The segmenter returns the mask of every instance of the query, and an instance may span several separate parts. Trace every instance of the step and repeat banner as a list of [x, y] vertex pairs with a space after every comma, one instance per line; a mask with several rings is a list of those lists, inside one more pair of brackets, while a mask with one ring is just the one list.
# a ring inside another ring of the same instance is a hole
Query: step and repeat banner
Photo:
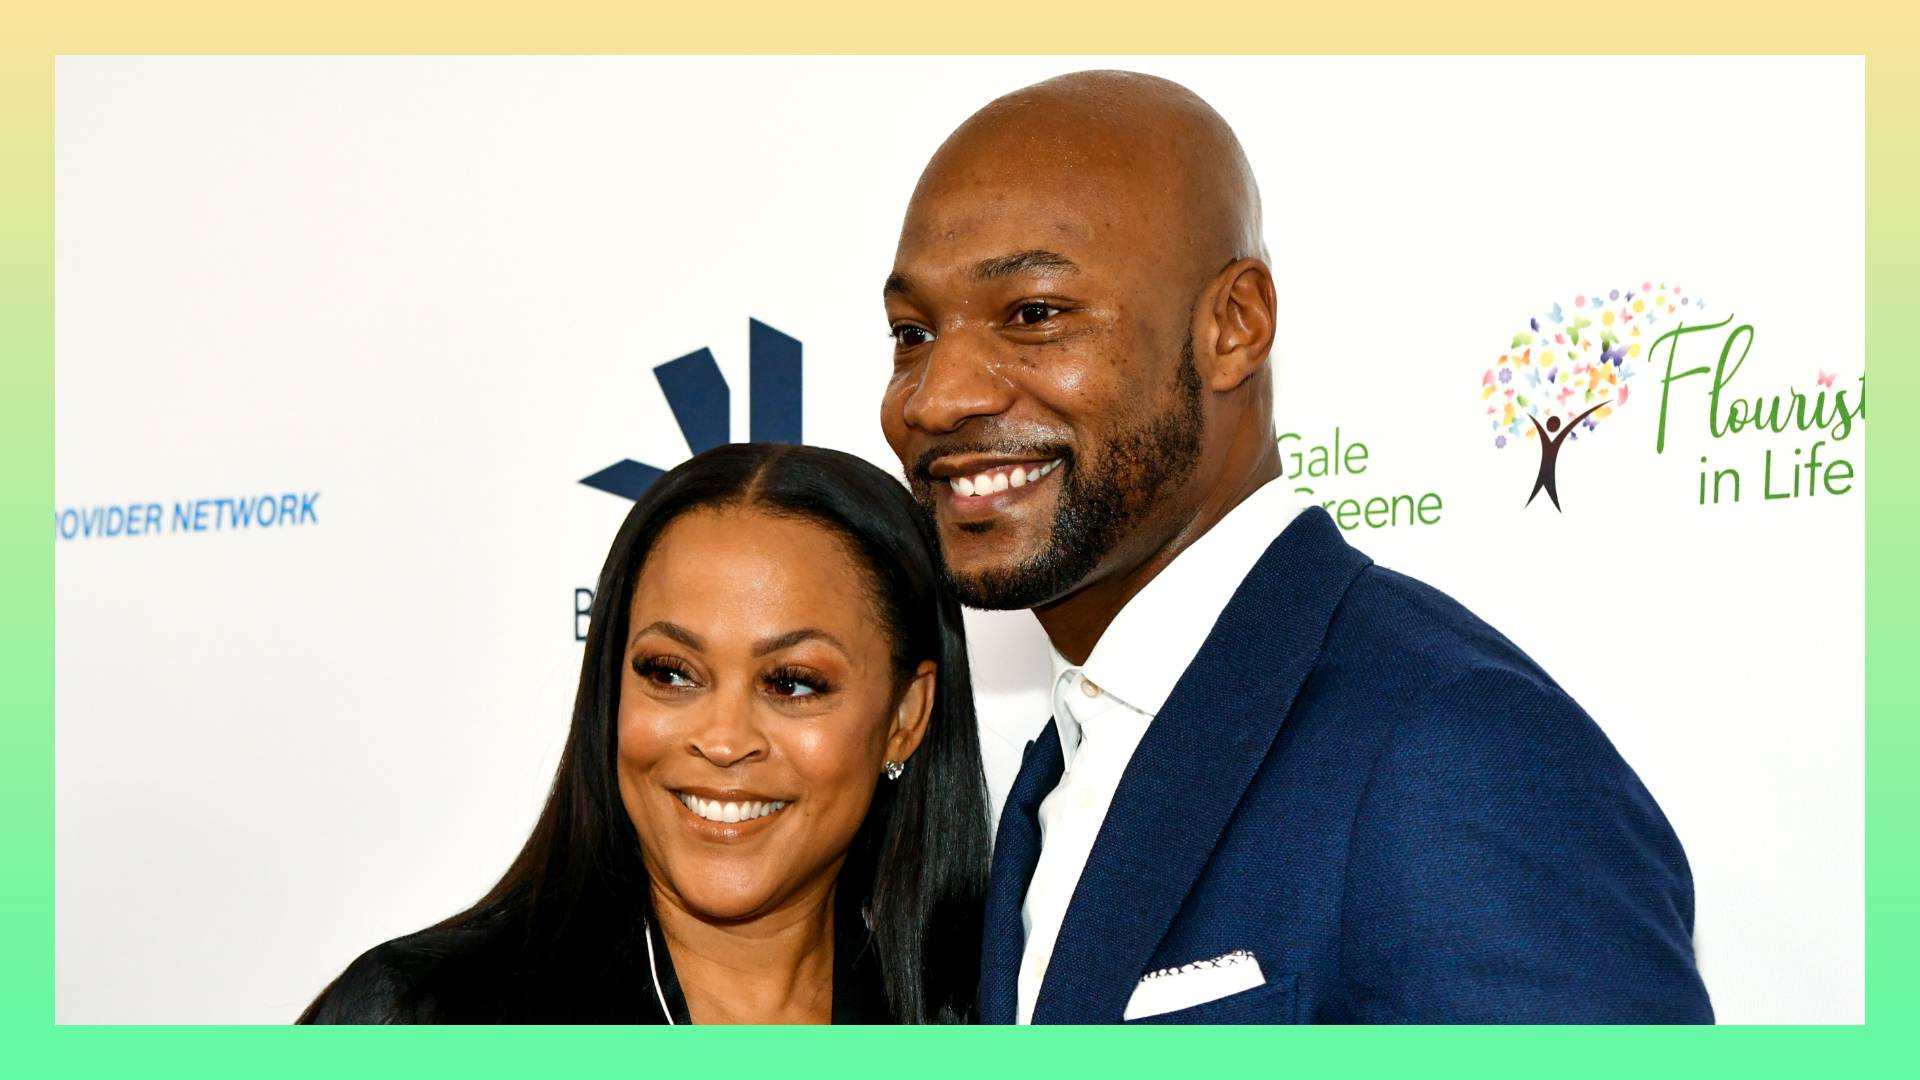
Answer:
[[[1283, 319], [1273, 359], [1279, 445], [1299, 500], [1325, 506], [1357, 547], [1458, 597], [1536, 657], [1598, 721], [1662, 804], [1696, 874], [1698, 956], [1723, 1022], [1863, 1021], [1864, 64], [1857, 58], [64, 58], [57, 64], [56, 651], [57, 1016], [63, 1022], [286, 1022], [360, 950], [464, 908], [502, 872], [534, 819], [566, 731], [591, 586], [636, 481], [719, 439], [797, 438], [850, 451], [898, 472], [877, 423], [892, 356], [880, 299], [907, 197], [930, 152], [971, 111], [1008, 90], [1072, 69], [1121, 66], [1174, 78], [1208, 99], [1236, 129], [1260, 182]], [[1046, 641], [1024, 612], [969, 616], [989, 780], [998, 799], [1048, 712]]]

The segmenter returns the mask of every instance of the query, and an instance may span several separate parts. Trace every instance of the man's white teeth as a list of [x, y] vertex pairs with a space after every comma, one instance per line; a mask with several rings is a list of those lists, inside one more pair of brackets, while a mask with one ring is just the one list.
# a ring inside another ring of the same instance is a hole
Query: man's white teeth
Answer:
[[1051, 472], [1062, 462], [1060, 458], [1043, 464], [1031, 466], [1015, 466], [1010, 469], [988, 471], [969, 477], [955, 477], [950, 479], [950, 485], [957, 494], [964, 496], [987, 495], [1025, 486], [1038, 480]]
[[684, 793], [676, 793], [681, 802], [698, 816], [710, 821], [733, 823], [751, 820], [771, 814], [785, 808], [789, 804], [780, 801], [758, 802], [725, 802], [704, 799]]

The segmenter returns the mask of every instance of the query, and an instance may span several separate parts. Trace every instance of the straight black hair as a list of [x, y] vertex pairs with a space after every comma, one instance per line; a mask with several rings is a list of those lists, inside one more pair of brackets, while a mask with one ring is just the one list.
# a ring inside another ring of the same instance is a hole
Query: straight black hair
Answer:
[[869, 919], [890, 1013], [900, 1023], [964, 1023], [974, 1018], [982, 912], [990, 851], [988, 811], [961, 611], [942, 576], [937, 539], [906, 488], [865, 460], [833, 450], [794, 444], [727, 444], [700, 454], [661, 477], [637, 500], [612, 543], [595, 592], [570, 730], [546, 805], [522, 850], [496, 886], [473, 907], [439, 925], [444, 929], [518, 924], [528, 950], [549, 958], [595, 956], [597, 943], [631, 939], [652, 901], [636, 835], [616, 782], [616, 721], [632, 595], [651, 548], [668, 525], [693, 510], [743, 506], [814, 522], [843, 539], [869, 576], [872, 598], [890, 637], [897, 694], [924, 659], [939, 665], [928, 732], [898, 782], [875, 781], [878, 788], [837, 882], [836, 919]]

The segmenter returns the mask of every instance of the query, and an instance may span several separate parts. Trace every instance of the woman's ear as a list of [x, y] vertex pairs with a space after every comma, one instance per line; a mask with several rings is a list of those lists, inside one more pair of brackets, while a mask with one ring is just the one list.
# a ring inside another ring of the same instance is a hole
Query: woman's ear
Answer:
[[921, 663], [903, 691], [895, 708], [886, 748], [886, 759], [906, 763], [923, 740], [930, 718], [938, 682], [938, 667], [932, 660]]

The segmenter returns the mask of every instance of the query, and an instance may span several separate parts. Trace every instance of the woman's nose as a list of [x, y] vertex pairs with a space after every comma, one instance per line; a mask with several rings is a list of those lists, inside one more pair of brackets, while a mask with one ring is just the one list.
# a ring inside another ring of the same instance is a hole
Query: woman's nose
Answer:
[[727, 768], [767, 756], [767, 742], [755, 715], [750, 694], [722, 694], [715, 696], [691, 733], [688, 743], [689, 752], [702, 757], [718, 767]]

